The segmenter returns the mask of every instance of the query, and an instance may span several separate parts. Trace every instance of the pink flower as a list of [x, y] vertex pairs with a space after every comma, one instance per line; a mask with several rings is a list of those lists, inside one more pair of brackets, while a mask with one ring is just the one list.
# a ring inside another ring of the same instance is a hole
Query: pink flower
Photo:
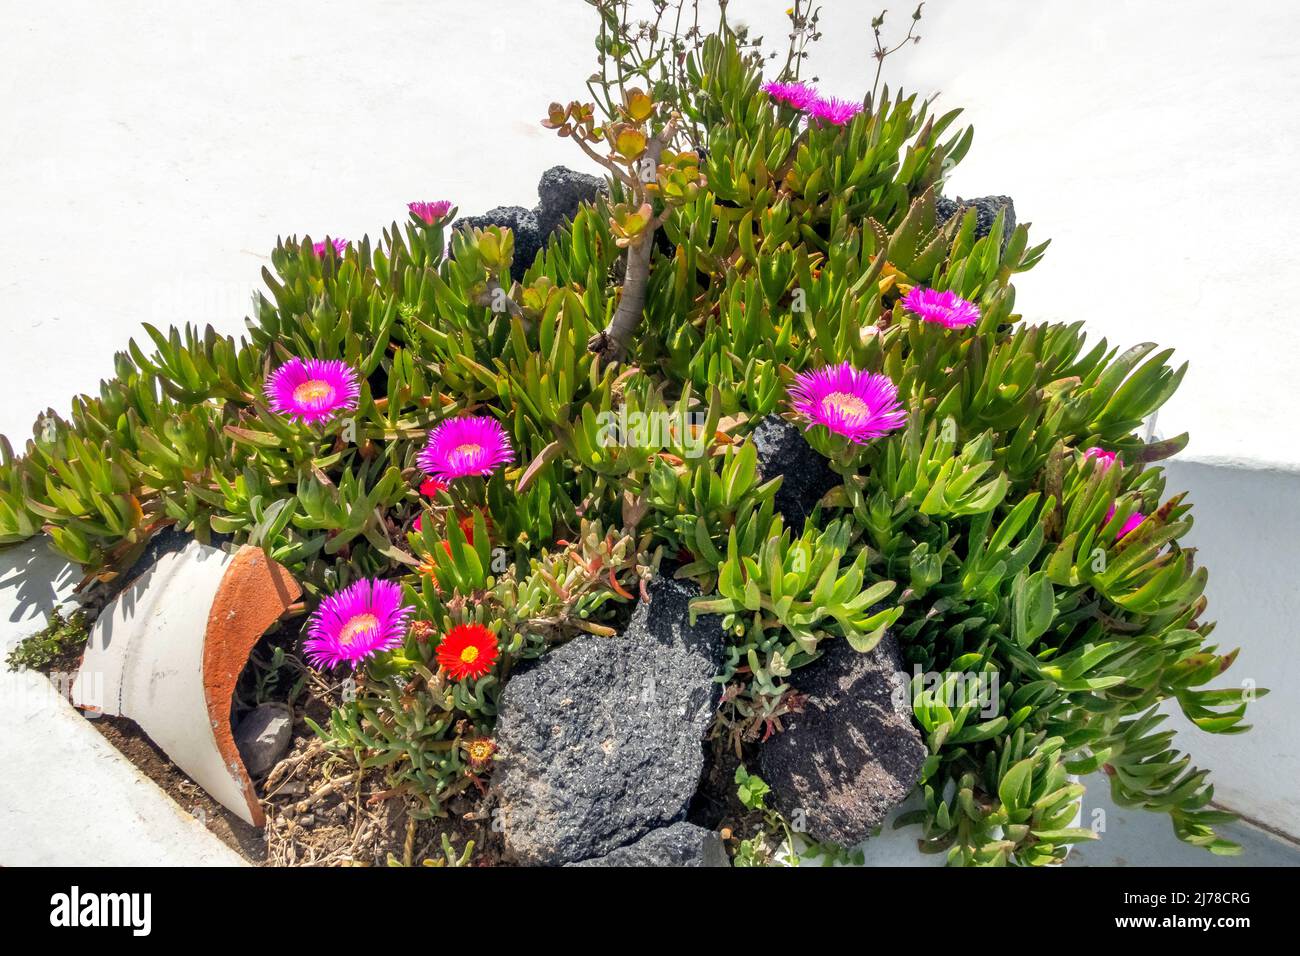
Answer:
[[794, 410], [809, 421], [808, 427], [819, 424], [857, 444], [863, 444], [903, 425], [907, 414], [900, 406], [896, 386], [887, 376], [858, 370], [846, 362], [797, 375], [790, 393]]
[[389, 581], [363, 579], [325, 599], [313, 614], [308, 626], [309, 637], [304, 643], [304, 652], [314, 667], [332, 667], [343, 662], [357, 663], [383, 651], [391, 650], [402, 643], [409, 618], [415, 608], [402, 605], [401, 587]]
[[812, 86], [798, 82], [789, 83], [773, 82], [763, 83], [761, 90], [766, 93], [779, 103], [790, 106], [798, 110], [805, 110], [819, 99], [818, 93]]
[[360, 391], [359, 377], [353, 368], [341, 360], [302, 359], [294, 357], [274, 371], [263, 385], [271, 410], [288, 418], [310, 424], [327, 421], [341, 411], [356, 409]]
[[[1141, 525], [1145, 519], [1145, 515], [1139, 512], [1135, 512], [1126, 520], [1116, 533], [1115, 538], [1118, 541]], [[1116, 505], [1112, 503], [1108, 511], [1105, 519], [1103, 525], [1108, 524], [1112, 519], [1116, 511]]]
[[471, 475], [488, 476], [499, 467], [514, 461], [514, 453], [503, 427], [491, 416], [463, 416], [445, 420], [431, 431], [425, 446], [417, 457], [417, 464], [427, 475], [445, 482]]
[[[345, 239], [330, 239], [336, 257], [341, 258], [350, 246], [350, 241]], [[313, 244], [313, 250], [316, 256], [320, 258], [324, 258], [326, 250], [326, 241], [318, 241]]]
[[863, 104], [832, 97], [818, 97], [810, 104], [805, 107], [812, 120], [820, 124], [843, 126], [864, 110]]
[[980, 317], [979, 308], [973, 303], [961, 298], [951, 291], [940, 292], [932, 289], [915, 286], [902, 301], [905, 308], [921, 317], [925, 321], [942, 325], [946, 328], [953, 329], [968, 327], [977, 323]]
[[1095, 460], [1098, 471], [1103, 474], [1119, 461], [1117, 453], [1105, 450], [1099, 447], [1090, 447], [1085, 451], [1084, 456], [1085, 463], [1089, 460]]
[[407, 205], [411, 214], [422, 221], [427, 225], [431, 225], [436, 221], [446, 217], [451, 207], [451, 202], [443, 200], [434, 202], [412, 202]]

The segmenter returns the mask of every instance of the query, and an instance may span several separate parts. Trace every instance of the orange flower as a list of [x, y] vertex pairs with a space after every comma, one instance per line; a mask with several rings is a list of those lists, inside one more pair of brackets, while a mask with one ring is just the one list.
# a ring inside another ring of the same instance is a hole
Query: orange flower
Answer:
[[425, 553], [422, 558], [418, 568], [419, 573], [432, 579], [435, 587], [440, 591], [436, 576], [437, 568], [433, 555]]
[[479, 737], [465, 741], [465, 749], [467, 757], [473, 769], [480, 771], [488, 766], [496, 752], [497, 748], [495, 743], [491, 738]]
[[492, 631], [480, 624], [458, 625], [449, 630], [436, 649], [436, 656], [439, 664], [453, 679], [460, 680], [467, 678], [476, 679], [488, 673], [498, 660], [498, 641]]

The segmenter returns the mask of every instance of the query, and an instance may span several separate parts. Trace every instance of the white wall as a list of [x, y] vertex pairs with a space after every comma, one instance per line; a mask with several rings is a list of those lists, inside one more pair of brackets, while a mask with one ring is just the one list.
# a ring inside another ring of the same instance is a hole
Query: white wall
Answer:
[[21, 448], [37, 415], [50, 405], [65, 413], [72, 393], [94, 390], [113, 371], [112, 358], [145, 321], [164, 326], [190, 321], [238, 334], [276, 236], [293, 233], [358, 238], [406, 217], [407, 201], [447, 198], [472, 214], [500, 204], [534, 205], [539, 173], [558, 162], [582, 168], [577, 148], [538, 125], [551, 99], [578, 97], [592, 68], [590, 9], [574, 0], [542, 6], [529, 0], [465, 3], [448, 0], [399, 0], [362, 4], [345, 0], [184, 4], [147, 0], [61, 0], [46, 4], [0, 2], [0, 219], [0, 334], [0, 431]]

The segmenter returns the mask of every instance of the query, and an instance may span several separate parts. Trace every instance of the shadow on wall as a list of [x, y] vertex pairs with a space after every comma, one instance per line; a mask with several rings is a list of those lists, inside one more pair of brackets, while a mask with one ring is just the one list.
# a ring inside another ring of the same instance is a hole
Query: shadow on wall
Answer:
[[[4, 602], [8, 613], [6, 619], [10, 625], [37, 620], [43, 621], [53, 608], [66, 600], [80, 577], [77, 566], [70, 564], [53, 550], [44, 536], [39, 536], [29, 541], [0, 550], [0, 593], [13, 589], [13, 596]], [[0, 644], [8, 645], [10, 636], [7, 630]]]
[[1175, 460], [1167, 463], [1167, 494], [1188, 490], [1195, 525], [1185, 541], [1197, 550], [1197, 562], [1209, 568], [1207, 620], [1218, 621], [1213, 637], [1222, 649], [1241, 648], [1240, 658], [1217, 686], [1268, 687], [1270, 694], [1251, 704], [1247, 715], [1253, 729], [1242, 735], [1220, 736], [1201, 732], [1172, 705], [1172, 725], [1180, 732], [1174, 744], [1192, 755], [1193, 762], [1213, 770], [1215, 801], [1266, 827], [1300, 840], [1300, 804], [1293, 795], [1300, 790], [1300, 748], [1289, 716], [1300, 709], [1300, 667], [1295, 654], [1295, 622], [1300, 620], [1300, 472]]

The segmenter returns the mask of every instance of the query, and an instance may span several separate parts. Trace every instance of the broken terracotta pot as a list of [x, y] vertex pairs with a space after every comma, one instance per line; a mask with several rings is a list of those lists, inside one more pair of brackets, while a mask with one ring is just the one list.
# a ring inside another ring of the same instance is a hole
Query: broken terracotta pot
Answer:
[[73, 691], [73, 703], [90, 714], [124, 716], [134, 720], [170, 759], [221, 804], [255, 827], [264, 825], [265, 818], [231, 732], [231, 706], [235, 685], [256, 642], [301, 595], [301, 587], [283, 567], [269, 559], [260, 548], [244, 546], [233, 554], [192, 541], [182, 550], [164, 555], [105, 608], [94, 625]]

